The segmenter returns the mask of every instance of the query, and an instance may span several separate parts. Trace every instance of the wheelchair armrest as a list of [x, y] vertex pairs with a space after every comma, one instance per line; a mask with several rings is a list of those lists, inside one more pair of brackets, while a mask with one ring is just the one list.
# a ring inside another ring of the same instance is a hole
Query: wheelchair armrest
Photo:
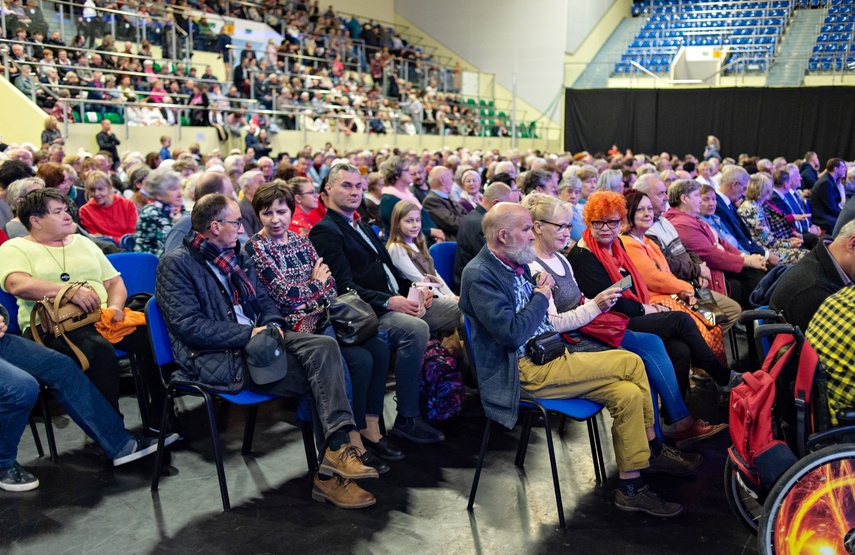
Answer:
[[782, 324], [779, 323], [775, 324], [765, 324], [755, 328], [754, 333], [755, 338], [760, 338], [784, 333], [793, 334], [794, 332], [794, 327], [789, 324]]
[[847, 443], [852, 442], [855, 437], [855, 426], [838, 426], [826, 431], [813, 434], [806, 443], [805, 448], [805, 452], [809, 453], [830, 445], [841, 443]]
[[785, 321], [783, 316], [770, 309], [764, 309], [760, 310], [746, 310], [741, 313], [738, 319], [739, 323], [743, 324], [760, 319], [769, 320], [773, 320], [779, 323], [783, 323]]
[[855, 407], [847, 407], [837, 411], [836, 416], [837, 416], [837, 420], [840, 426], [855, 426]]

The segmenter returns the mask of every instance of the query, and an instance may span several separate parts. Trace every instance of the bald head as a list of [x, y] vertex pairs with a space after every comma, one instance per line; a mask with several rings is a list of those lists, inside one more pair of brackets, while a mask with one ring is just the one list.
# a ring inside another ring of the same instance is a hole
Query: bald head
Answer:
[[489, 211], [495, 204], [504, 202], [507, 203], [513, 202], [513, 194], [511, 188], [504, 183], [498, 182], [494, 182], [485, 189], [481, 202], [482, 207]]
[[429, 188], [434, 191], [439, 191], [448, 194], [451, 192], [453, 185], [453, 171], [447, 167], [441, 166], [437, 166], [430, 171], [428, 178]]
[[536, 255], [533, 248], [534, 236], [532, 229], [532, 221], [528, 210], [517, 204], [499, 202], [483, 217], [482, 228], [488, 248], [501, 257], [521, 265], [527, 264], [535, 259]]
[[231, 182], [225, 174], [221, 172], [211, 171], [206, 171], [199, 178], [196, 185], [195, 194], [196, 202], [208, 194], [224, 194], [230, 197], [235, 193]]

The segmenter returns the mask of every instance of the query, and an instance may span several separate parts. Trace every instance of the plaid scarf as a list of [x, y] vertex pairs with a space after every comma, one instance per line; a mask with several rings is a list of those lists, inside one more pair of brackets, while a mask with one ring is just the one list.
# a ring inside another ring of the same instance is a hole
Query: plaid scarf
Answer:
[[234, 250], [222, 250], [210, 242], [201, 234], [197, 232], [191, 244], [206, 260], [214, 264], [227, 278], [232, 287], [233, 305], [240, 305], [251, 320], [255, 320], [255, 316], [259, 314], [255, 289], [244, 272], [239, 265]]

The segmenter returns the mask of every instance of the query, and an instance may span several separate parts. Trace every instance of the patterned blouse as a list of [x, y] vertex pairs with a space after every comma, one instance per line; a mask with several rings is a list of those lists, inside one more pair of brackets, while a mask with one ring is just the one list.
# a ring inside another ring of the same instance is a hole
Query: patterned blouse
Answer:
[[763, 209], [754, 201], [744, 200], [737, 211], [746, 222], [750, 228], [752, 239], [758, 244], [769, 249], [779, 257], [782, 264], [796, 264], [809, 250], [801, 248], [792, 248], [786, 239], [780, 239], [773, 234]]
[[134, 252], [145, 252], [154, 254], [159, 257], [163, 254], [165, 240], [176, 221], [183, 215], [185, 210], [183, 206], [179, 209], [164, 204], [159, 201], [155, 201], [146, 205], [141, 212], [136, 224]]
[[246, 246], [246, 252], [251, 258], [258, 276], [282, 314], [291, 330], [306, 333], [314, 333], [319, 322], [324, 319], [326, 306], [337, 296], [334, 279], [330, 277], [325, 283], [312, 278], [313, 267], [319, 257], [315, 249], [307, 238], [289, 231], [287, 244], [278, 244], [260, 234], [254, 235]]

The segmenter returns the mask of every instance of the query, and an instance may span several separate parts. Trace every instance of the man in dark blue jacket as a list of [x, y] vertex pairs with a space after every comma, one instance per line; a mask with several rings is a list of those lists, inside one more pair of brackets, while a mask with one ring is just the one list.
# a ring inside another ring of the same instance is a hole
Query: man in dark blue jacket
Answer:
[[772, 252], [757, 244], [751, 237], [750, 229], [747, 224], [738, 213], [735, 203], [742, 197], [749, 178], [747, 171], [742, 166], [730, 165], [722, 169], [720, 185], [717, 195], [717, 203], [715, 213], [720, 219], [722, 223], [738, 242], [738, 248], [748, 254], [761, 254], [773, 265], [777, 265], [779, 261], [778, 257]]
[[[344, 508], [361, 508], [376, 503], [374, 496], [351, 481], [362, 478], [378, 478], [378, 471], [362, 464], [358, 452], [349, 442], [348, 433], [356, 428], [345, 390], [344, 370], [336, 341], [332, 337], [294, 332], [281, 329], [284, 320], [255, 273], [251, 263], [239, 249], [238, 239], [242, 226], [240, 208], [235, 200], [222, 194], [209, 194], [197, 202], [191, 216], [193, 234], [185, 237], [182, 244], [163, 258], [158, 266], [155, 296], [159, 302], [169, 334], [175, 359], [186, 378], [197, 381], [214, 390], [232, 392], [247, 389], [275, 395], [294, 395], [311, 392], [327, 444], [320, 447], [320, 472], [315, 475], [312, 498]], [[246, 368], [243, 351], [252, 336], [264, 330], [269, 324], [277, 326], [284, 339], [286, 352], [297, 359], [289, 362], [288, 371], [284, 378], [265, 385], [255, 384]]]
[[810, 201], [812, 216], [814, 223], [827, 233], [832, 233], [843, 204], [845, 200], [845, 195], [843, 183], [846, 177], [847, 167], [845, 161], [840, 158], [831, 158], [826, 165], [826, 170], [815, 183], [811, 191]]

